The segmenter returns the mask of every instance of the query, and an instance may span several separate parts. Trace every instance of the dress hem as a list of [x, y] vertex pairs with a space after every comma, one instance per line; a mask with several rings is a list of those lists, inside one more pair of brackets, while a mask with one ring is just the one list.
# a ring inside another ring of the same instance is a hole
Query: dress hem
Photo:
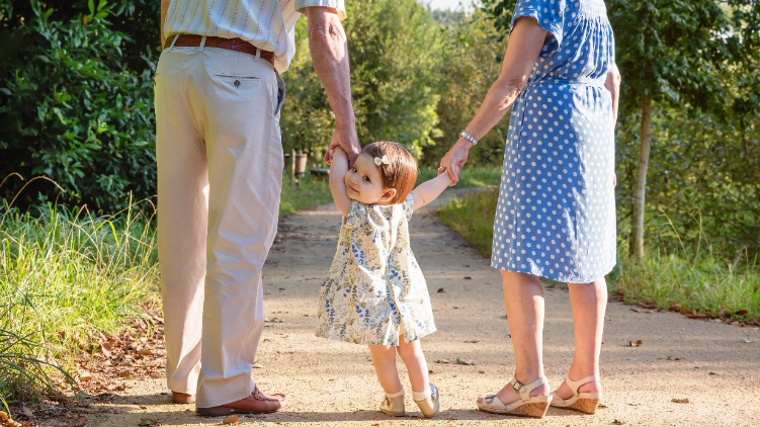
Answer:
[[576, 283], [583, 284], [590, 283], [605, 277], [613, 270], [617, 263], [616, 260], [612, 265], [601, 270], [607, 272], [605, 273], [578, 277], [561, 275], [544, 274], [543, 269], [517, 268], [506, 268], [491, 262], [491, 267], [495, 269], [528, 274], [564, 283]]
[[[349, 343], [363, 345], [375, 345], [392, 346], [397, 347], [400, 343], [395, 344], [389, 343], [374, 343], [362, 342], [353, 340], [343, 339], [333, 336], [329, 336], [324, 334], [316, 333], [315, 332], [315, 336], [333, 341]], [[421, 339], [433, 333], [437, 332], [437, 329], [432, 329], [434, 330], [421, 334], [417, 335], [414, 339], [410, 340], [405, 340], [406, 343], [412, 343]]]

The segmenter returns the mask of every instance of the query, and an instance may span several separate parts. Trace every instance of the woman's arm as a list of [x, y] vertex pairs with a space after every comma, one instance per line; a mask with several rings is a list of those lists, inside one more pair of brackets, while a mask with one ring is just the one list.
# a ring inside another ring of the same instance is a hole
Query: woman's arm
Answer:
[[414, 209], [415, 211], [433, 201], [448, 187], [451, 182], [451, 177], [447, 174], [440, 174], [435, 178], [427, 181], [419, 185], [411, 192], [414, 199]]
[[332, 196], [336, 205], [343, 215], [347, 216], [352, 201], [348, 197], [344, 179], [349, 167], [348, 158], [346, 154], [339, 146], [334, 149], [329, 176], [329, 184]]
[[621, 81], [621, 76], [617, 67], [616, 64], [612, 64], [608, 73], [605, 83], [605, 87], [610, 91], [612, 99], [613, 118], [613, 122], [616, 123], [618, 114], [619, 94], [619, 88]]
[[[500, 74], [490, 89], [484, 101], [479, 108], [475, 116], [465, 129], [470, 134], [479, 140], [484, 136], [503, 118], [525, 86], [543, 46], [547, 33], [532, 17], [521, 17], [516, 22], [510, 36]], [[441, 160], [440, 166], [446, 170], [452, 179], [452, 185], [458, 181], [459, 174], [467, 159], [468, 151], [473, 145], [464, 138], [460, 138]]]

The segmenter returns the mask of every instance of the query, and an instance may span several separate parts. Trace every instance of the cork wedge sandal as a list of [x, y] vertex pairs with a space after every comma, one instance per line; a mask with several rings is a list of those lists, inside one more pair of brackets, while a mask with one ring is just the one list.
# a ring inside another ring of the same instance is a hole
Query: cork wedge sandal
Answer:
[[601, 382], [595, 374], [577, 381], [573, 381], [569, 377], [564, 380], [573, 393], [573, 396], [567, 399], [563, 399], [557, 395], [556, 390], [552, 394], [553, 398], [551, 404], [554, 407], [564, 409], [573, 410], [588, 414], [594, 414], [601, 399], [601, 393], [593, 392], [578, 392], [579, 388], [584, 385], [593, 382]]
[[494, 394], [485, 397], [477, 402], [479, 410], [491, 413], [536, 418], [543, 418], [549, 407], [552, 399], [552, 395], [529, 396], [533, 390], [547, 382], [545, 377], [540, 377], [531, 384], [525, 385], [514, 378], [510, 383], [514, 390], [519, 393], [520, 399], [512, 403], [506, 405]]

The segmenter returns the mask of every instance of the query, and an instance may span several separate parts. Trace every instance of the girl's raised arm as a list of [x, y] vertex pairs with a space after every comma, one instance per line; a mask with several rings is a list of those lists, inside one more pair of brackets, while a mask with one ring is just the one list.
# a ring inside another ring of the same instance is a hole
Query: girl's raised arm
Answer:
[[412, 195], [414, 199], [414, 209], [415, 211], [433, 201], [448, 187], [452, 180], [448, 173], [444, 172], [436, 177], [421, 184], [412, 191]]
[[340, 147], [336, 147], [332, 156], [329, 177], [329, 185], [335, 204], [344, 216], [348, 214], [351, 202], [347, 195], [344, 179], [348, 171], [349, 164], [347, 155]]

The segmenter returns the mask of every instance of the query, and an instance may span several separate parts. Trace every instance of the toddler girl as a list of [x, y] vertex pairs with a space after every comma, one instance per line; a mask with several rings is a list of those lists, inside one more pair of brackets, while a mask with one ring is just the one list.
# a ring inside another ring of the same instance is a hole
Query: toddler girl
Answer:
[[386, 415], [405, 416], [404, 391], [396, 366], [396, 350], [407, 367], [415, 401], [425, 417], [432, 418], [439, 412], [438, 389], [429, 382], [427, 364], [418, 339], [436, 331], [426, 283], [409, 245], [408, 222], [414, 211], [434, 200], [452, 182], [446, 172], [412, 190], [417, 177], [417, 165], [411, 154], [401, 145], [391, 142], [377, 142], [364, 147], [350, 170], [347, 157], [339, 147], [334, 150], [330, 170], [330, 187], [335, 203], [344, 216], [336, 254], [326, 280], [322, 283], [316, 335], [330, 339], [368, 345], [378, 379], [386, 395], [379, 409]]

